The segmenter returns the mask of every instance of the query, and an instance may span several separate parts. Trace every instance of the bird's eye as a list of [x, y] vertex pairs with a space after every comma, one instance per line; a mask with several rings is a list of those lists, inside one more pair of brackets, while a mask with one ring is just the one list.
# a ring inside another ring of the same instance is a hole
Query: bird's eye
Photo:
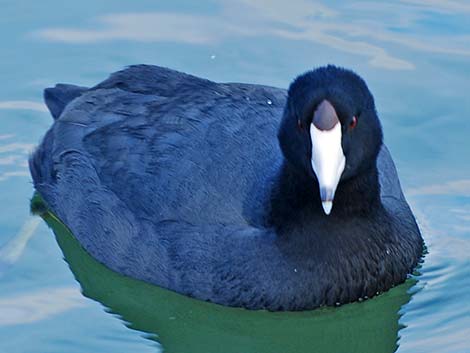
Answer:
[[298, 129], [302, 131], [303, 129], [304, 131], [304, 126], [303, 122], [299, 119], [297, 123], [298, 127]]
[[357, 117], [355, 116], [354, 115], [349, 124], [350, 129], [354, 129], [356, 127], [357, 123]]

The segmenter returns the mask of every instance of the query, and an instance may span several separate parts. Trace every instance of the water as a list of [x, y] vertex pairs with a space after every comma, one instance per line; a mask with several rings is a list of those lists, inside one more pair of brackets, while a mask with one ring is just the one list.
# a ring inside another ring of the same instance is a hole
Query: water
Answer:
[[[322, 3], [298, 0], [286, 2], [265, 0], [140, 2], [82, 0], [78, 2], [1, 0], [0, 5], [1, 60], [0, 113], [0, 214], [0, 353], [29, 352], [218, 352], [395, 352], [470, 352], [470, 101], [467, 96], [470, 89], [470, 7], [469, 2], [405, 0], [393, 3], [332, 1]], [[312, 67], [333, 63], [354, 69], [366, 79], [375, 97], [388, 145], [396, 162], [405, 193], [418, 219], [429, 251], [420, 270], [421, 275], [375, 299], [338, 308], [302, 313], [256, 313], [202, 303], [113, 274], [90, 259], [49, 215], [45, 219], [56, 229], [57, 241], [44, 221], [28, 214], [33, 191], [25, 160], [53, 121], [42, 104], [42, 89], [59, 81], [92, 86], [112, 72], [132, 63], [154, 63], [220, 81], [251, 82], [286, 87], [294, 76]]]

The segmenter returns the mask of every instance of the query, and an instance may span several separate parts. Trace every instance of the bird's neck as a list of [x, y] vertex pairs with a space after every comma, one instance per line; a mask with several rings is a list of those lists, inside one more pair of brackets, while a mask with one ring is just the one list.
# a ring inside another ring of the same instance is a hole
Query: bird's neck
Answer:
[[351, 216], [356, 216], [360, 215], [365, 216], [378, 210], [381, 206], [380, 191], [380, 186], [376, 162], [372, 166], [354, 177], [344, 181], [339, 184], [335, 194], [334, 203], [338, 215]]
[[345, 218], [361, 216], [366, 216], [381, 209], [380, 194], [380, 187], [377, 168], [375, 163], [354, 177], [339, 183], [334, 197], [333, 208], [329, 216], [325, 215], [322, 207], [318, 184], [312, 177], [297, 171], [286, 160], [282, 166], [271, 194], [271, 207], [269, 221], [272, 225], [281, 225], [287, 222], [295, 222], [300, 221], [299, 217], [304, 219], [321, 217], [333, 221], [337, 217]]

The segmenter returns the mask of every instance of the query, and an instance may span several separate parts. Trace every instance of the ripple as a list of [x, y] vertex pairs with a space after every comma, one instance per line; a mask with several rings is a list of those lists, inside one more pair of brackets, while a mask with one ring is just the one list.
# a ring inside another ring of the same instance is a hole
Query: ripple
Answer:
[[[385, 43], [401, 46], [416, 51], [428, 52], [452, 55], [470, 56], [466, 38], [447, 35], [436, 36], [424, 33], [413, 33], [412, 29], [420, 27], [420, 21], [428, 15], [428, 9], [445, 10], [443, 15], [449, 16], [461, 12], [454, 11], [460, 7], [448, 2], [444, 5], [436, 2], [428, 4], [416, 1], [413, 7], [405, 3], [379, 4], [372, 2], [363, 2], [358, 18], [369, 17], [367, 21], [356, 18], [350, 14], [355, 7], [350, 5], [330, 6], [320, 3], [312, 3], [302, 0], [296, 0], [289, 2], [259, 0], [255, 1], [239, 0], [232, 2], [222, 2], [220, 11], [214, 15], [191, 15], [176, 12], [112, 13], [101, 16], [92, 20], [91, 28], [46, 28], [35, 31], [32, 36], [50, 41], [69, 43], [91, 43], [121, 40], [141, 42], [164, 42], [200, 44], [210, 44], [234, 37], [256, 37], [269, 35], [278, 38], [316, 43], [350, 54], [367, 57], [371, 66], [394, 70], [408, 70], [415, 69], [415, 65], [409, 61], [391, 54], [385, 47]], [[390, 28], [407, 28], [407, 31], [394, 31]], [[390, 16], [395, 13], [400, 15]]]
[[86, 301], [81, 294], [78, 289], [69, 287], [59, 288], [44, 288], [34, 292], [6, 297], [0, 297], [0, 311], [2, 314], [0, 317], [0, 326], [7, 326], [32, 323], [46, 319], [54, 315], [76, 308], [81, 307], [86, 305]]
[[0, 101], [0, 109], [22, 110], [30, 110], [42, 112], [48, 112], [47, 108], [43, 103], [39, 102], [20, 100], [16, 101]]

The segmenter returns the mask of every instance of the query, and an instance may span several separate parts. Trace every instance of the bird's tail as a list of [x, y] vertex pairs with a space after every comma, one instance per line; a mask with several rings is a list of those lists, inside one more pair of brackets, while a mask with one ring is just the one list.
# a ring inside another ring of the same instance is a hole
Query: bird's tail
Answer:
[[58, 84], [54, 87], [44, 89], [44, 101], [52, 115], [54, 119], [57, 119], [61, 114], [67, 105], [74, 99], [78, 97], [84, 93], [88, 88], [73, 85], [65, 84]]

